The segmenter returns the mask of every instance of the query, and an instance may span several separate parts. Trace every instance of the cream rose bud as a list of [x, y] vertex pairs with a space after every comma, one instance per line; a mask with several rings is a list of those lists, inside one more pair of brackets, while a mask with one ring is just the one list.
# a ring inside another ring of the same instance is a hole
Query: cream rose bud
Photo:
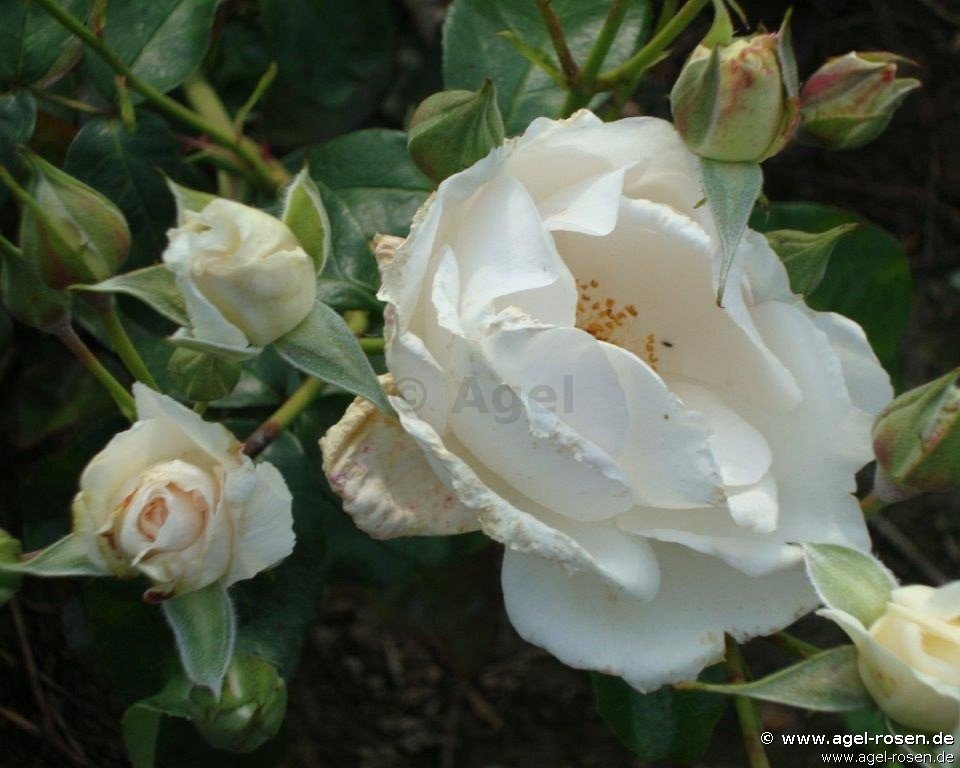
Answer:
[[274, 466], [264, 461], [256, 465], [242, 451], [242, 444], [222, 425], [210, 423], [170, 398], [135, 383], [135, 394], [139, 420], [128, 430], [115, 436], [84, 470], [73, 506], [75, 534], [86, 539], [89, 557], [123, 578], [143, 574], [155, 583], [144, 597], [155, 600], [195, 590], [222, 579], [227, 586], [252, 577], [282, 560], [292, 552], [295, 541], [292, 525], [292, 497], [282, 476]]
[[938, 588], [914, 585], [893, 590], [884, 614], [867, 629], [851, 615], [838, 610], [825, 610], [821, 613], [837, 622], [853, 640], [859, 651], [859, 671], [865, 686], [880, 708], [893, 720], [902, 725], [927, 731], [954, 733], [960, 728], [960, 580]]
[[794, 542], [826, 541], [866, 550], [870, 540], [855, 496], [855, 472], [871, 459], [871, 417], [891, 399], [892, 390], [859, 325], [836, 314], [811, 311], [791, 290], [786, 269], [761, 235], [748, 230], [736, 254], [722, 305], [716, 305], [721, 243], [704, 198], [699, 161], [667, 121], [636, 117], [606, 124], [585, 110], [562, 122], [541, 119], [469, 168], [445, 180], [416, 216], [407, 240], [379, 240], [391, 396], [398, 419], [358, 400], [322, 441], [325, 472], [358, 525], [376, 537], [451, 534], [480, 529], [505, 545], [502, 580], [507, 612], [520, 634], [572, 666], [620, 676], [642, 691], [689, 678], [724, 655], [724, 632], [740, 640], [782, 629], [818, 604]]
[[316, 280], [314, 263], [289, 228], [278, 219], [260, 210], [224, 199], [214, 199], [199, 212], [182, 210], [180, 225], [168, 232], [169, 243], [162, 260], [174, 274], [185, 299], [194, 335], [200, 339], [228, 346], [265, 346], [296, 327], [312, 309], [316, 294]]

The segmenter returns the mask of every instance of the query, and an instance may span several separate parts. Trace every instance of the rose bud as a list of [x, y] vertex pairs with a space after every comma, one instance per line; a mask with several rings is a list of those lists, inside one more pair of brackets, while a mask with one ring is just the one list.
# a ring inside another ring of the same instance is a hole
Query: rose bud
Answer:
[[21, 253], [13, 252], [0, 248], [0, 260], [2, 267], [0, 274], [0, 299], [10, 316], [21, 323], [45, 332], [51, 332], [60, 327], [69, 320], [71, 299], [69, 292], [55, 290], [45, 283], [34, 267]]
[[907, 60], [893, 54], [881, 52], [869, 53], [852, 52], [828, 61], [806, 82], [801, 92], [801, 139], [831, 149], [845, 150], [858, 148], [874, 140], [886, 129], [896, 110], [910, 92], [920, 87], [920, 81], [912, 78], [897, 78], [897, 63]]
[[450, 90], [431, 95], [418, 106], [411, 119], [408, 136], [408, 150], [415, 164], [436, 183], [474, 164], [503, 142], [505, 134], [503, 122], [497, 105], [495, 86], [488, 78], [478, 91]]
[[224, 680], [223, 688], [219, 697], [205, 686], [196, 686], [191, 690], [189, 707], [193, 723], [210, 745], [215, 748], [240, 753], [253, 751], [274, 737], [282, 726], [287, 704], [287, 693], [285, 683], [271, 664], [252, 656], [242, 655], [234, 658]]
[[224, 426], [204, 421], [198, 414], [140, 384], [133, 385], [139, 420], [128, 430], [115, 436], [84, 470], [73, 506], [75, 535], [86, 541], [88, 557], [120, 577], [146, 576], [155, 584], [143, 597], [153, 601], [200, 589], [221, 579], [227, 587], [275, 565], [292, 552], [295, 539], [292, 527], [292, 497], [280, 472], [268, 462], [253, 463], [234, 436]]
[[255, 208], [224, 199], [214, 199], [199, 211], [181, 210], [179, 226], [168, 231], [169, 245], [161, 258], [174, 275], [184, 296], [194, 335], [202, 340], [232, 347], [264, 346], [290, 331], [304, 319], [313, 306], [316, 294], [315, 264], [289, 227], [277, 218]]
[[780, 31], [725, 40], [712, 31], [693, 52], [684, 66], [671, 92], [671, 105], [675, 126], [691, 150], [708, 159], [732, 162], [759, 162], [775, 154], [783, 148], [793, 135], [798, 119], [796, 67], [789, 41], [788, 25], [786, 19]]
[[874, 493], [880, 498], [891, 503], [922, 492], [944, 491], [960, 484], [960, 367], [940, 378], [902, 394], [880, 413], [873, 428], [873, 440], [877, 469]]
[[26, 257], [35, 264], [40, 275], [52, 287], [62, 289], [76, 283], [96, 283], [113, 276], [127, 257], [131, 244], [131, 234], [124, 216], [116, 206], [100, 193], [30, 152], [23, 152], [23, 159], [33, 174], [28, 190], [14, 190], [23, 205], [20, 229], [20, 245]]
[[960, 639], [960, 582], [953, 582], [937, 589], [921, 585], [901, 587], [892, 591], [884, 613], [868, 627], [846, 612], [826, 609], [822, 614], [836, 621], [855, 643], [859, 653], [859, 672], [864, 685], [882, 711], [898, 724], [927, 731], [954, 732], [960, 724]]

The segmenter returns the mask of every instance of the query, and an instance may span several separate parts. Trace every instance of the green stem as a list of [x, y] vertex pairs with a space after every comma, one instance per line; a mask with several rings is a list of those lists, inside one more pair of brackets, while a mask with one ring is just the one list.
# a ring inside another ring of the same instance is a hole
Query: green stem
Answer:
[[126, 332], [123, 326], [116, 308], [115, 302], [111, 297], [106, 301], [97, 303], [96, 307], [110, 342], [114, 350], [120, 358], [127, 370], [139, 381], [153, 389], [159, 391], [159, 387], [151, 373]]
[[361, 347], [366, 354], [383, 354], [384, 350], [384, 339], [381, 337], [365, 337], [358, 339]]
[[568, 46], [560, 21], [552, 7], [552, 0], [535, 0], [555, 50], [569, 90], [574, 90], [578, 86], [580, 74], [579, 69]]
[[654, 34], [657, 34], [670, 20], [676, 14], [677, 0], [663, 0], [660, 11], [654, 29]]
[[82, 101], [46, 91], [40, 88], [34, 87], [29, 87], [28, 89], [32, 95], [38, 99], [59, 105], [70, 109], [79, 112], [101, 116], [108, 115], [110, 111], [95, 106]]
[[0, 251], [2, 251], [13, 258], [19, 259], [23, 259], [23, 251], [1, 234], [0, 235]]
[[242, 141], [232, 129], [227, 130], [184, 106], [134, 74], [128, 65], [93, 32], [55, 0], [34, 0], [37, 4], [102, 58], [117, 74], [123, 76], [130, 87], [137, 91], [153, 104], [173, 117], [201, 132], [207, 134], [212, 141], [236, 153], [249, 165], [258, 183], [274, 193], [283, 185], [284, 181], [277, 172], [276, 164], [267, 164], [258, 149], [251, 148], [250, 143]]
[[822, 649], [790, 634], [782, 631], [766, 637], [767, 640], [787, 652], [800, 658], [808, 658], [822, 652]]
[[871, 491], [865, 498], [860, 501], [861, 508], [865, 519], [869, 519], [874, 516], [888, 506], [888, 503], [879, 498]]
[[309, 406], [323, 391], [325, 384], [318, 379], [308, 377], [295, 392], [264, 422], [249, 436], [244, 445], [244, 452], [252, 458], [258, 455], [273, 442], [282, 431], [292, 423], [296, 416]]
[[589, 102], [595, 92], [596, 79], [600, 69], [618, 33], [629, 8], [627, 0], [613, 0], [598, 37], [593, 46], [581, 70], [578, 89], [568, 91], [561, 115], [566, 117]]
[[132, 422], [136, 420], [136, 407], [133, 397], [125, 387], [108, 371], [84, 342], [76, 333], [69, 321], [66, 321], [52, 331], [108, 392], [112, 397], [123, 415]]
[[712, 0], [689, 0], [685, 4], [642, 49], [621, 65], [599, 76], [597, 82], [607, 89], [621, 89], [629, 92], [634, 88], [645, 70], [662, 55], [665, 50]]
[[[758, 711], [755, 703], [752, 699], [742, 696], [734, 696], [734, 702], [743, 735], [743, 739], [748, 758], [750, 768], [770, 768], [760, 736], [762, 729]], [[730, 683], [736, 684], [750, 681], [750, 674], [739, 648], [735, 641], [727, 637], [726, 661]]]

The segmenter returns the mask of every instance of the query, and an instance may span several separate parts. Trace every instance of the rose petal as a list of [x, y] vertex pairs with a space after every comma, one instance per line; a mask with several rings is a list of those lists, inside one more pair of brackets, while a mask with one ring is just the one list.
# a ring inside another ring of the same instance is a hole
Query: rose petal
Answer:
[[725, 631], [739, 641], [773, 632], [791, 623], [816, 604], [816, 598], [800, 567], [753, 579], [717, 561], [673, 545], [657, 544], [653, 548], [661, 569], [660, 591], [648, 602], [610, 593], [602, 580], [589, 573], [566, 574], [559, 566], [542, 558], [509, 550], [505, 554], [502, 581], [507, 612], [516, 630], [527, 640], [546, 649], [569, 666], [620, 676], [640, 691], [652, 691], [665, 684], [694, 679], [703, 668], [723, 658]]

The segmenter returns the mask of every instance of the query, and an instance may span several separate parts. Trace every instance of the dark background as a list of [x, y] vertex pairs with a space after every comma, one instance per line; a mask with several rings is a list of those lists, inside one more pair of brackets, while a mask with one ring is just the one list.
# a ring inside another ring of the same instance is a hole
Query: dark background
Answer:
[[[301, 667], [291, 687], [284, 766], [549, 768], [638, 765], [595, 715], [589, 679], [518, 639], [503, 616], [498, 583], [498, 547], [473, 550], [469, 541], [457, 567], [426, 568], [414, 579], [373, 590], [339, 583], [328, 587], [318, 620], [307, 638]], [[852, 209], [888, 229], [905, 245], [916, 287], [910, 327], [903, 340], [902, 382], [910, 387], [960, 364], [960, 40], [960, 4], [952, 0], [818, 0], [795, 3], [795, 43], [802, 76], [810, 74], [825, 58], [854, 49], [894, 51], [915, 60], [924, 89], [910, 96], [886, 134], [872, 145], [851, 153], [828, 153], [795, 145], [765, 165], [767, 194], [773, 201], [810, 200]], [[14, 622], [0, 621], [0, 709], [0, 766], [71, 765], [67, 752], [84, 754], [87, 766], [125, 765], [118, 724], [123, 709], [87, 649], [76, 584], [29, 582], [19, 601], [22, 636]], [[896, 507], [874, 531], [878, 551], [904, 582], [960, 578], [960, 519], [957, 496], [931, 496]], [[443, 16], [443, 2], [403, 0], [394, 9], [401, 32], [394, 78], [370, 124], [398, 127], [418, 99], [439, 87], [439, 26]], [[629, 111], [665, 114], [665, 99], [682, 59], [679, 53], [650, 74]], [[767, 728], [789, 732], [837, 733], [841, 721], [771, 706], [762, 709]], [[744, 765], [735, 718], [729, 712], [721, 722], [705, 765], [720, 768]], [[788, 3], [746, 0], [742, 3], [751, 21], [777, 26]], [[771, 763], [777, 766], [819, 766], [819, 751], [770, 749]], [[831, 643], [839, 637], [825, 622], [808, 618], [798, 631], [808, 639]], [[787, 662], [779, 653], [754, 642], [748, 654], [757, 670]], [[68, 744], [57, 747], [43, 737], [44, 718], [56, 719]], [[675, 48], [682, 53], [695, 43], [704, 28], [694, 27]], [[30, 680], [44, 686], [47, 708], [38, 709]], [[38, 671], [29, 675], [23, 643], [31, 649]], [[192, 764], [183, 755], [170, 765]]]

